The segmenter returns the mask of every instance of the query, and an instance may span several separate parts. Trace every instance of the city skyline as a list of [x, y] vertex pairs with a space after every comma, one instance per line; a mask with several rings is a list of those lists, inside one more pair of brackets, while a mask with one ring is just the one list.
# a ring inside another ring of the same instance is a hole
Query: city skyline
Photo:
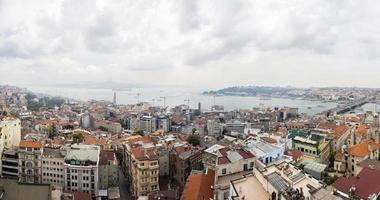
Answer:
[[380, 82], [377, 78], [379, 59], [380, 31], [376, 23], [379, 13], [380, 3], [368, 1], [354, 2], [322, 1], [217, 1], [113, 1], [38, 1], [28, 2], [0, 0], [0, 84], [10, 84], [24, 87], [113, 82], [138, 86], [171, 86], [192, 87], [210, 89], [241, 85], [255, 85], [309, 87], [339, 86], [344, 87], [378, 87]]

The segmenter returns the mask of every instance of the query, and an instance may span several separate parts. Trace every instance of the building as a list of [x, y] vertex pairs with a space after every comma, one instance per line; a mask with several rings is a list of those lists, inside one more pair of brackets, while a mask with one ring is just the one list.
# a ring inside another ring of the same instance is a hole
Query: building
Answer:
[[18, 172], [19, 170], [19, 182], [28, 183], [42, 183], [42, 160], [43, 150], [42, 145], [40, 142], [36, 141], [31, 141], [21, 140], [19, 144], [18, 155], [19, 161], [18, 165], [19, 167]]
[[63, 150], [55, 148], [44, 148], [44, 149], [42, 157], [42, 183], [47, 184], [51, 184], [53, 187], [63, 189], [64, 187], [64, 171], [63, 173], [64, 165], [64, 157], [66, 152]]
[[284, 153], [284, 147], [283, 147], [262, 141], [254, 141], [252, 140], [247, 142], [245, 148], [251, 152], [256, 158], [258, 160], [267, 165], [283, 157]]
[[2, 168], [1, 172], [3, 177], [12, 178], [18, 179], [19, 173], [18, 175], [19, 166], [18, 168], [19, 161], [18, 154], [18, 150], [15, 146], [14, 148], [8, 149], [4, 151], [1, 159], [2, 163], [1, 163]]
[[207, 123], [207, 127], [208, 135], [218, 138], [222, 136], [223, 129], [222, 124], [218, 122], [215, 120], [208, 120]]
[[181, 197], [181, 200], [207, 200], [214, 199], [214, 190], [213, 192], [214, 182], [215, 172], [211, 169], [206, 169], [204, 172], [200, 171], [193, 171], [193, 172], [188, 178], [185, 185], [183, 193]]
[[[20, 142], [21, 138], [21, 123], [20, 119], [8, 117], [1, 119], [0, 120], [0, 155], [2, 155], [5, 148], [6, 149], [10, 149], [15, 146], [18, 146]], [[0, 163], [0, 169], [1, 171], [2, 170], [1, 164], [3, 163]], [[0, 175], [1, 174], [3, 174], [1, 172], [0, 170]]]
[[350, 146], [347, 150], [345, 155], [346, 157], [345, 159], [347, 163], [347, 168], [348, 172], [352, 175], [358, 174], [359, 170], [358, 172], [357, 164], [366, 159], [373, 159], [378, 160], [380, 157], [380, 144], [374, 142], [376, 141], [373, 140], [367, 140], [358, 144]]
[[100, 152], [99, 165], [99, 189], [106, 189], [117, 186], [118, 184], [118, 163], [114, 152], [112, 151], [103, 150]]
[[155, 117], [149, 116], [141, 116], [139, 120], [139, 130], [141, 130], [147, 133], [151, 133], [157, 130], [157, 119]]
[[122, 132], [122, 128], [120, 123], [116, 122], [114, 122], [106, 120], [95, 120], [94, 124], [95, 128], [105, 127], [108, 131], [109, 132], [115, 134], [120, 134]]
[[150, 194], [156, 194], [159, 190], [159, 158], [156, 153], [156, 148], [152, 141], [150, 137], [136, 137], [129, 140], [125, 146], [124, 165], [124, 170], [126, 174], [128, 180], [130, 184], [130, 189], [132, 196], [136, 197], [141, 196], [146, 196]]
[[21, 183], [16, 180], [12, 179], [8, 179], [2, 178], [0, 180], [0, 196], [2, 200], [26, 200], [24, 199], [33, 200], [52, 200], [52, 189], [50, 185], [42, 184], [31, 184]]
[[306, 157], [313, 159], [318, 162], [321, 162], [326, 163], [329, 161], [330, 149], [330, 142], [325, 140], [325, 137], [316, 134], [312, 134], [306, 137], [297, 136], [293, 139], [293, 143], [294, 149], [296, 149], [302, 152], [303, 156]]
[[100, 147], [93, 145], [73, 144], [68, 151], [64, 159], [64, 178], [65, 182], [64, 187], [65, 190], [74, 191], [84, 192], [89, 193], [93, 197], [98, 196], [99, 187], [98, 183], [99, 177], [99, 161]]
[[21, 122], [19, 119], [15, 118], [5, 118], [0, 121], [0, 133], [1, 133], [0, 137], [1, 142], [0, 146], [1, 150], [4, 148], [8, 149], [13, 147], [14, 146], [18, 146], [20, 142], [21, 138]]
[[203, 149], [202, 148], [194, 147], [187, 145], [183, 145], [181, 146], [177, 146], [172, 148], [170, 152], [170, 177], [176, 180], [176, 181], [179, 185], [183, 187], [184, 186], [188, 176], [190, 175], [192, 170], [201, 170], [203, 169], [202, 158]]
[[169, 132], [171, 128], [171, 118], [170, 120], [169, 116], [163, 115], [165, 116], [159, 116], [157, 119], [157, 128], [164, 131], [164, 133]]
[[246, 174], [251, 173], [254, 167], [254, 163], [256, 159], [252, 153], [241, 148], [237, 148], [225, 147], [221, 148], [215, 145], [205, 150], [204, 161], [205, 165], [209, 168], [215, 170], [215, 188], [214, 188], [217, 199], [224, 199], [228, 198], [230, 190], [230, 181], [237, 179]]
[[338, 194], [348, 199], [364, 199], [375, 200], [380, 197], [380, 171], [375, 169], [365, 168], [359, 172], [357, 176], [345, 177], [340, 177], [334, 182], [332, 186], [336, 189]]

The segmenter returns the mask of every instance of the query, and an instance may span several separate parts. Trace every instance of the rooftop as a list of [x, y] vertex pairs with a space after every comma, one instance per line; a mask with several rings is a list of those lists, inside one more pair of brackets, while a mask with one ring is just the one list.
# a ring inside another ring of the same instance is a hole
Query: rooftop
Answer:
[[207, 200], [213, 198], [214, 194], [214, 192], [212, 188], [212, 186], [214, 186], [215, 173], [213, 170], [209, 169], [204, 173], [197, 173], [191, 174], [188, 178], [186, 183], [184, 189], [181, 200]]
[[84, 161], [98, 162], [100, 149], [98, 146], [92, 145], [91, 145], [76, 144], [72, 145], [65, 158], [65, 160], [70, 160], [79, 161], [86, 162]]
[[346, 194], [350, 194], [350, 190], [354, 189], [355, 190], [354, 195], [361, 198], [366, 199], [371, 195], [375, 193], [377, 193], [376, 194], [380, 192], [380, 171], [368, 168], [364, 168], [357, 176], [345, 177], [341, 177], [336, 180], [333, 184], [333, 188], [334, 187], [341, 192], [345, 193]]
[[41, 142], [37, 141], [33, 141], [21, 140], [19, 144], [19, 147], [26, 148], [41, 148], [42, 146]]
[[380, 148], [380, 144], [376, 143], [372, 140], [366, 140], [359, 144], [354, 145], [348, 148], [347, 150], [349, 154], [355, 156], [362, 157], [366, 156], [370, 154], [370, 149], [371, 147], [372, 151]]
[[244, 178], [239, 179], [232, 181], [231, 182], [234, 189], [238, 196], [242, 198], [244, 197], [245, 200], [269, 199], [270, 199], [270, 195], [266, 192], [261, 184], [255, 176], [251, 175], [252, 176], [247, 176]]

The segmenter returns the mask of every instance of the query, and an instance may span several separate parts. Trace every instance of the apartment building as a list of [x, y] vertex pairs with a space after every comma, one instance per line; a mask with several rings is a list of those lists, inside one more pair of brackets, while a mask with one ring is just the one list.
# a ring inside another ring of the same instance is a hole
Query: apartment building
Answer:
[[18, 178], [19, 174], [18, 173], [18, 165], [19, 161], [18, 154], [18, 148], [16, 147], [10, 149], [4, 150], [1, 160], [1, 164], [2, 168], [1, 170], [1, 174], [3, 177], [12, 178]]
[[177, 146], [172, 148], [169, 159], [170, 161], [170, 177], [176, 180], [177, 182], [180, 186], [184, 186], [189, 175], [191, 174], [192, 170], [203, 170], [202, 156], [204, 148], [193, 147], [189, 145], [183, 145], [181, 146]]
[[42, 183], [46, 184], [50, 184], [55, 187], [58, 188], [64, 188], [64, 175], [63, 171], [64, 165], [64, 157], [65, 151], [58, 148], [44, 148], [43, 154], [42, 157]]
[[99, 174], [98, 170], [99, 162], [100, 146], [91, 145], [75, 144], [74, 143], [68, 151], [64, 159], [64, 170], [63, 168], [65, 182], [64, 187], [65, 190], [76, 191], [89, 193], [93, 198], [97, 195], [99, 190], [98, 186]]
[[99, 189], [107, 189], [111, 187], [114, 187], [118, 185], [118, 165], [115, 154], [112, 150], [103, 150], [100, 152], [99, 165]]
[[1, 143], [0, 146], [1, 150], [4, 148], [8, 149], [13, 147], [14, 146], [18, 146], [20, 142], [21, 138], [21, 122], [19, 119], [15, 118], [7, 117], [9, 118], [5, 118], [0, 121], [0, 139]]
[[19, 144], [18, 154], [19, 160], [18, 167], [19, 165], [19, 182], [32, 183], [42, 183], [42, 159], [43, 151], [42, 144], [38, 141], [33, 141], [21, 140]]
[[130, 140], [128, 142], [125, 146], [125, 171], [127, 175], [130, 186], [130, 190], [132, 195], [136, 197], [141, 196], [146, 196], [150, 194], [156, 194], [159, 190], [159, 158], [156, 153], [156, 149], [155, 146], [149, 137], [138, 137]]

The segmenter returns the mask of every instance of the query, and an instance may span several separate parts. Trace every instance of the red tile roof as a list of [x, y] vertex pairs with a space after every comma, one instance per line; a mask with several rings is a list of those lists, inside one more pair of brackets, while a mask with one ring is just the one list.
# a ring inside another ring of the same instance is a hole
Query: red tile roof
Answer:
[[348, 131], [349, 129], [348, 127], [344, 125], [339, 125], [341, 126], [337, 126], [334, 130], [334, 137], [335, 139], [339, 139], [342, 135]]
[[21, 140], [19, 144], [19, 147], [23, 147], [26, 148], [24, 147], [33, 148], [41, 148], [42, 146], [41, 142], [37, 141], [33, 141]]
[[380, 171], [368, 168], [364, 168], [356, 177], [354, 176], [346, 178], [347, 177], [341, 177], [336, 180], [333, 184], [333, 188], [334, 187], [338, 190], [347, 194], [351, 193], [350, 192], [350, 188], [355, 187], [356, 189], [354, 195], [361, 198], [362, 199], [367, 199], [369, 195], [376, 193], [376, 194], [380, 192]]
[[289, 150], [285, 151], [285, 155], [292, 156], [293, 160], [296, 161], [300, 158], [301, 158], [302, 154], [302, 152], [298, 150], [294, 149], [293, 150]]
[[373, 150], [371, 151], [373, 151], [380, 148], [380, 144], [376, 143], [372, 140], [366, 140], [359, 144], [354, 145], [348, 148], [347, 150], [349, 154], [355, 156], [362, 157], [366, 156], [370, 154], [369, 147]]
[[138, 147], [134, 147], [136, 148], [131, 148], [131, 152], [134, 157], [138, 160], [142, 161], [147, 160], [157, 160], [158, 158], [156, 154], [154, 149], [142, 149]]
[[368, 131], [369, 127], [368, 126], [364, 124], [360, 124], [356, 130], [356, 131], [355, 133], [360, 136], [366, 135]]
[[214, 195], [214, 191], [212, 188], [214, 187], [215, 173], [212, 169], [207, 169], [207, 174], [203, 173], [199, 173], [191, 174], [187, 180], [184, 189], [181, 200], [206, 200], [213, 199]]

